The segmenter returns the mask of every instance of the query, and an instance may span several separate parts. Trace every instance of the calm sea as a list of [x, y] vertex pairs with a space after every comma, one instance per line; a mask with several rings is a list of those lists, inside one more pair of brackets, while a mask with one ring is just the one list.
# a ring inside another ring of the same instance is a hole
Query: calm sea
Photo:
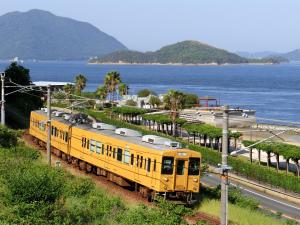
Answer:
[[[89, 65], [85, 62], [25, 62], [24, 66], [30, 69], [30, 74], [33, 81], [74, 81], [75, 75], [81, 73], [87, 76], [88, 82], [86, 89], [88, 91], [94, 91], [98, 85], [102, 84], [104, 76], [109, 71], [116, 70], [120, 72], [123, 82], [128, 83], [132, 94], [143, 88], [149, 88], [158, 93], [164, 93], [169, 89], [176, 89], [197, 94], [200, 96], [213, 96], [220, 100], [222, 104], [226, 103], [233, 107], [239, 107], [257, 110], [257, 116], [262, 117], [300, 122], [300, 63], [295, 63], [276, 65], [238, 65], [216, 66], [166, 66], [132, 65]], [[9, 62], [0, 62], [0, 71], [4, 70]]]

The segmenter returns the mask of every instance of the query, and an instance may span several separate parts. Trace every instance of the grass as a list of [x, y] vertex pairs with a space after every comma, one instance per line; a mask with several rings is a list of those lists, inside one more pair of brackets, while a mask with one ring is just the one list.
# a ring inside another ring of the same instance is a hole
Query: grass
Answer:
[[[235, 205], [229, 204], [229, 221], [233, 222], [234, 224], [245, 225], [282, 225], [287, 224], [284, 222], [266, 215], [261, 212], [257, 210], [252, 210], [245, 208], [240, 207]], [[219, 217], [220, 213], [220, 201], [216, 200], [204, 200], [198, 209], [199, 211]]]

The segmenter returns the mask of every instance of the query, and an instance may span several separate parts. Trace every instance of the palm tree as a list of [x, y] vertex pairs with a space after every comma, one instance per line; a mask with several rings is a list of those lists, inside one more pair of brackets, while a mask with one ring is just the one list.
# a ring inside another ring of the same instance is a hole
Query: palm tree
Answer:
[[107, 95], [108, 95], [106, 86], [99, 86], [96, 91], [96, 95], [98, 96], [100, 100], [104, 101], [107, 97]]
[[68, 83], [68, 85], [67, 83], [64, 87], [64, 92], [66, 93], [66, 97], [67, 97], [69, 103], [71, 102], [70, 99], [71, 94], [73, 94], [75, 90], [75, 88], [73, 84]]
[[87, 78], [84, 75], [80, 74], [78, 75], [77, 75], [75, 79], [76, 93], [79, 95], [81, 95], [81, 91], [86, 87]]
[[121, 96], [128, 95], [129, 91], [129, 89], [128, 85], [127, 85], [124, 83], [120, 83], [118, 86], [119, 95]]
[[175, 136], [177, 135], [176, 124], [176, 120], [179, 116], [179, 113], [182, 108], [183, 108], [184, 104], [184, 93], [174, 90], [169, 90], [167, 94], [164, 97], [164, 102], [166, 106], [166, 107], [170, 109], [170, 114], [172, 121], [172, 125], [173, 129], [172, 130], [173, 134], [171, 135]]
[[237, 147], [237, 141], [242, 135], [242, 133], [238, 132], [233, 132], [229, 135], [233, 138], [234, 138], [234, 148], [236, 151]]
[[114, 98], [117, 87], [121, 82], [120, 75], [117, 71], [112, 71], [108, 73], [107, 73], [105, 77], [104, 83], [107, 89], [109, 94], [110, 94], [110, 99], [109, 99], [112, 103], [114, 100]]

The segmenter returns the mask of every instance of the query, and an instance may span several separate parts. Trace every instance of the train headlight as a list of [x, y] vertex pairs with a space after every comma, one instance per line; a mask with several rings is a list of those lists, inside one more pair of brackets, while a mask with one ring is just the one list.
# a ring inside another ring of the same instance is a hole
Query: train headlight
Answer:
[[193, 190], [196, 191], [197, 191], [197, 187], [194, 187]]
[[196, 178], [193, 179], [194, 182], [198, 182], [198, 179]]
[[167, 183], [169, 180], [168, 178], [164, 178], [164, 179]]
[[167, 190], [167, 186], [164, 186], [164, 189]]

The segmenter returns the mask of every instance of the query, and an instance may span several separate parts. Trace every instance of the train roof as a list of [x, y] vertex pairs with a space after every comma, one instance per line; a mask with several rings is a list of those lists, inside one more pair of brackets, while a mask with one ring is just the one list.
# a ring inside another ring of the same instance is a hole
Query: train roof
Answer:
[[[172, 141], [171, 139], [163, 138], [159, 136], [153, 135], [144, 135], [146, 136], [138, 135], [131, 135], [127, 136], [118, 134], [114, 130], [110, 129], [99, 129], [93, 128], [92, 124], [74, 124], [65, 119], [61, 117], [53, 116], [52, 114], [52, 120], [54, 120], [63, 123], [67, 125], [73, 125], [73, 127], [75, 127], [88, 131], [118, 139], [124, 141], [134, 144], [143, 146], [149, 148], [158, 150], [162, 151], [173, 150], [177, 150], [182, 149], [180, 144], [177, 142]], [[42, 115], [46, 116], [47, 114], [45, 111], [41, 110], [36, 110], [35, 112]], [[127, 131], [135, 131], [129, 129], [123, 128], [119, 128], [116, 130]], [[151, 142], [146, 142], [147, 138], [151, 138]], [[177, 143], [179, 144], [175, 147], [174, 148], [176, 142]], [[158, 141], [154, 141], [156, 137]], [[164, 140], [163, 142], [161, 141]]]

